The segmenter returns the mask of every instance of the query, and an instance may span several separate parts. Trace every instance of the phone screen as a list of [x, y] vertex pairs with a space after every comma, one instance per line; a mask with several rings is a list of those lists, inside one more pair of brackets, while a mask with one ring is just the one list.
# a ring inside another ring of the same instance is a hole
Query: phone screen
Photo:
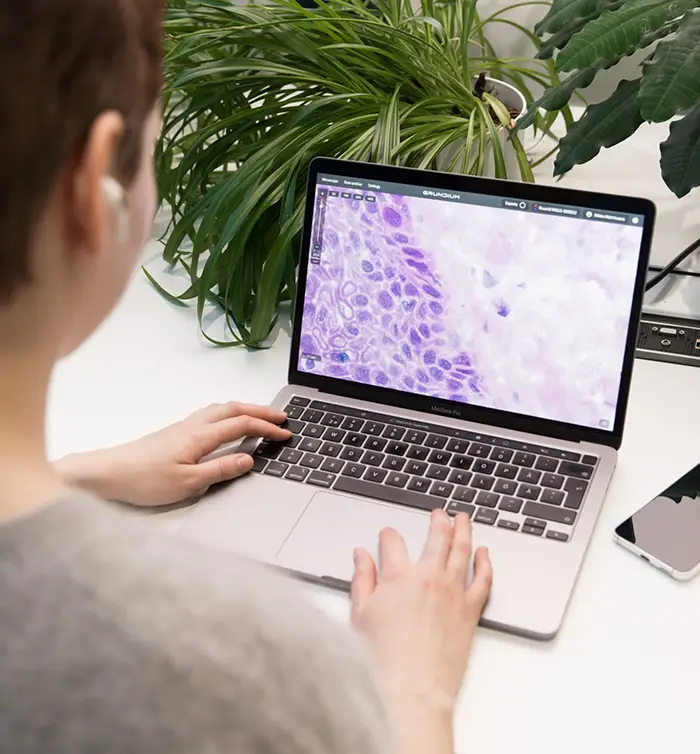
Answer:
[[700, 464], [671, 485], [661, 494], [616, 528], [616, 532], [619, 537], [633, 544], [647, 554], [669, 566], [676, 571], [685, 572], [693, 570], [700, 562]]

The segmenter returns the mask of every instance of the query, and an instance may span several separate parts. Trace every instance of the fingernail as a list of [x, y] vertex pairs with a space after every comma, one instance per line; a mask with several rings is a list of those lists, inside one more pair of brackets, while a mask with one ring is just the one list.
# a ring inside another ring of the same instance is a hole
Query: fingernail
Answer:
[[359, 548], [356, 548], [353, 552], [353, 561], [355, 566], [357, 567], [360, 561], [361, 557], [361, 552]]
[[252, 457], [248, 455], [241, 455], [238, 460], [238, 466], [241, 471], [246, 471], [252, 468], [254, 462]]

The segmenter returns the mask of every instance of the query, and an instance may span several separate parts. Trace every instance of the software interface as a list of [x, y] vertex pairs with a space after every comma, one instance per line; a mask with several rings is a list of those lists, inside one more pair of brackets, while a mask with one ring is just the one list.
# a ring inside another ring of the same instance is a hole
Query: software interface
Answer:
[[333, 176], [321, 176], [317, 186], [298, 366], [301, 371], [479, 406], [608, 430], [613, 428], [642, 234], [643, 217], [588, 209]]

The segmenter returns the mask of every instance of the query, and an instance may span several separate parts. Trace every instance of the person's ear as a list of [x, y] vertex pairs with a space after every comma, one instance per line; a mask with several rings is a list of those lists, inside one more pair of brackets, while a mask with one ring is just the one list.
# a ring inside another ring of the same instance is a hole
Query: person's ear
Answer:
[[73, 171], [69, 194], [69, 218], [71, 234], [71, 246], [75, 249], [92, 255], [98, 253], [111, 238], [126, 231], [126, 200], [125, 191], [111, 175], [124, 130], [124, 120], [117, 112], [105, 112], [94, 121]]

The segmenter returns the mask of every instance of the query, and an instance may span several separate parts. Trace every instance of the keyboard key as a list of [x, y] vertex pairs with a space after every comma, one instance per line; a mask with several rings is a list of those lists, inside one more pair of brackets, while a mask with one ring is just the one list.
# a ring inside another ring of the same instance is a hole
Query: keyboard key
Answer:
[[392, 455], [402, 456], [408, 451], [409, 447], [406, 443], [397, 441], [390, 441], [385, 448], [385, 453]]
[[294, 434], [299, 434], [304, 428], [304, 423], [300, 421], [293, 419], [289, 419], [282, 423], [281, 427], [288, 430]]
[[547, 487], [553, 489], [561, 489], [562, 486], [565, 480], [561, 475], [550, 473], [546, 473], [542, 475], [540, 483], [542, 486]]
[[446, 512], [450, 515], [455, 516], [459, 513], [465, 513], [471, 518], [475, 510], [475, 506], [465, 503], [460, 503], [453, 500], [449, 504]]
[[511, 497], [502, 497], [499, 507], [501, 510], [513, 513], [519, 513], [523, 505], [523, 501], [517, 498]]
[[295, 481], [303, 482], [306, 478], [309, 473], [309, 469], [296, 466], [292, 466], [288, 471], [285, 478], [290, 480]]
[[282, 452], [283, 448], [281, 443], [262, 441], [255, 450], [253, 454], [269, 459], [275, 459]]
[[301, 418], [303, 421], [318, 424], [323, 417], [323, 412], [318, 410], [312, 409], [307, 409], [303, 414]]
[[585, 465], [568, 461], [562, 461], [557, 472], [566, 476], [584, 479], [591, 479], [594, 470], [592, 467]]
[[409, 430], [405, 437], [403, 438], [405, 442], [412, 444], [422, 445], [425, 440], [426, 436], [426, 432], [421, 431]]
[[321, 467], [321, 470], [335, 474], [340, 473], [344, 466], [344, 462], [336, 458], [326, 458]]
[[421, 461], [409, 460], [406, 464], [404, 471], [412, 475], [417, 475], [422, 476], [428, 468], [428, 464]]
[[382, 436], [388, 439], [397, 441], [402, 439], [405, 433], [405, 429], [403, 428], [391, 425], [388, 425], [382, 434]]
[[340, 443], [345, 438], [346, 432], [340, 429], [334, 428], [329, 427], [324, 433], [323, 438], [328, 441]]
[[376, 422], [372, 421], [368, 421], [363, 428], [363, 432], [370, 435], [377, 436], [381, 435], [386, 425]]
[[527, 483], [532, 484], [538, 484], [540, 480], [541, 476], [541, 472], [528, 468], [522, 468], [519, 473], [517, 477], [518, 481]]
[[547, 523], [545, 520], [533, 518], [526, 518], [524, 524], [530, 526], [542, 529], [546, 528]]
[[289, 405], [285, 408], [285, 412], [288, 418], [295, 419], [299, 419], [303, 415], [304, 411], [303, 407], [293, 405]]
[[497, 527], [504, 528], [510, 530], [517, 531], [519, 528], [519, 524], [516, 522], [501, 518], [498, 522]]
[[427, 459], [430, 453], [429, 449], [423, 446], [412, 445], [409, 449], [406, 454], [408, 458], [419, 460], [423, 461]]
[[270, 461], [265, 469], [264, 474], [274, 476], [280, 477], [285, 474], [289, 467], [287, 464], [276, 461]]
[[350, 431], [355, 433], [360, 432], [364, 424], [364, 420], [352, 417], [346, 417], [341, 425], [342, 429]]
[[441, 466], [435, 465], [431, 465], [426, 472], [426, 476], [429, 478], [443, 481], [447, 479], [449, 472], [448, 468]]
[[555, 540], [563, 542], [567, 542], [570, 537], [566, 534], [553, 530], [549, 530], [546, 534], [546, 538]]
[[410, 478], [407, 474], [396, 472], [392, 472], [394, 473], [390, 473], [386, 479], [386, 484], [393, 487], [398, 487], [402, 488], [405, 487]]
[[436, 464], [447, 465], [451, 458], [451, 454], [445, 451], [439, 450], [433, 450], [429, 456], [428, 461]]
[[316, 424], [307, 424], [301, 434], [306, 437], [317, 438], [322, 437], [325, 431], [323, 426]]
[[464, 454], [467, 452], [469, 445], [468, 441], [452, 438], [447, 442], [446, 450], [455, 453], [460, 454]]
[[472, 487], [481, 490], [485, 490], [490, 491], [495, 483], [495, 479], [493, 477], [482, 475], [477, 474], [472, 481]]
[[282, 446], [290, 448], [296, 448], [303, 438], [298, 434], [293, 435], [287, 440], [280, 443]]
[[298, 447], [300, 451], [301, 450], [306, 452], [315, 453], [321, 447], [322, 443], [320, 440], [312, 438], [304, 438]]
[[525, 484], [520, 484], [517, 494], [519, 497], [531, 500], [537, 500], [541, 491], [541, 488], [535, 485]]
[[491, 508], [495, 508], [497, 504], [499, 499], [499, 495], [491, 492], [481, 491], [476, 495], [476, 504], [482, 506]]
[[523, 511], [524, 515], [568, 525], [573, 525], [577, 514], [573, 511], [533, 502], [526, 502]]
[[365, 451], [364, 455], [363, 455], [361, 460], [364, 464], [372, 466], [380, 466], [383, 461], [385, 457], [384, 454], [374, 451]]
[[468, 485], [472, 477], [472, 472], [463, 471], [458, 469], [451, 470], [448, 480], [452, 483], [460, 485]]
[[595, 466], [597, 462], [598, 458], [592, 455], [584, 455], [581, 460], [581, 463], [586, 465]]
[[253, 472], [260, 473], [264, 470], [268, 462], [267, 459], [260, 456], [254, 456], [254, 463], [252, 469]]
[[342, 446], [338, 444], [329, 442], [324, 442], [319, 451], [321, 454], [326, 456], [337, 457], [340, 453], [342, 449]]
[[[419, 492], [409, 490], [411, 489], [391, 487], [387, 485], [374, 484], [367, 481], [341, 476], [337, 480], [334, 486], [334, 490], [363, 496], [379, 500], [429, 511], [438, 508], [443, 508], [445, 500]], [[413, 480], [418, 481], [419, 477]]]
[[487, 508], [479, 508], [476, 514], [473, 519], [476, 522], [489, 525], [493, 525], [496, 521], [498, 516], [498, 512], [496, 510]]
[[346, 463], [346, 464], [342, 471], [343, 475], [352, 477], [356, 478], [360, 478], [364, 474], [367, 469], [367, 467], [361, 464], [355, 463]]
[[365, 449], [376, 451], [382, 451], [388, 442], [384, 439], [379, 437], [370, 436], [372, 437], [368, 437], [364, 445]]
[[494, 461], [505, 463], [509, 463], [511, 460], [513, 455], [513, 451], [509, 449], [497, 447], [492, 450], [490, 455], [490, 459]]
[[445, 447], [447, 440], [445, 436], [433, 434], [429, 434], [424, 444], [430, 448], [437, 449], [441, 449]]
[[463, 487], [457, 487], [454, 492], [453, 496], [453, 500], [463, 503], [469, 503], [473, 501], [476, 495], [476, 490], [471, 488]]
[[558, 460], [550, 457], [541, 456], [536, 459], [535, 468], [539, 470], [548, 472], [552, 472], [556, 471], [558, 464]]
[[523, 452], [516, 452], [512, 460], [512, 463], [519, 466], [528, 467], [532, 467], [535, 462], [536, 458], [534, 454]]
[[454, 455], [450, 463], [450, 466], [462, 470], [466, 470], [470, 469], [473, 463], [473, 458], [466, 456], [460, 456]]
[[518, 468], [514, 466], [506, 464], [499, 464], [494, 472], [496, 476], [503, 478], [511, 479], [515, 479], [518, 472]]
[[468, 453], [468, 455], [476, 457], [488, 458], [491, 452], [491, 446], [475, 442], [471, 444]]
[[307, 479], [307, 483], [310, 484], [327, 488], [331, 487], [332, 483], [336, 478], [334, 474], [322, 471], [312, 471]]
[[291, 464], [296, 464], [300, 461], [303, 456], [303, 452], [293, 449], [289, 448], [285, 448], [280, 455], [279, 458], [280, 461]]
[[568, 478], [565, 483], [564, 488], [567, 493], [566, 499], [564, 506], [567, 508], [578, 510], [581, 506], [588, 487], [588, 482], [574, 478]]
[[500, 494], [511, 495], [515, 494], [517, 487], [517, 482], [510, 480], [498, 478], [494, 486], [494, 491]]
[[357, 432], [349, 432], [345, 437], [342, 444], [349, 445], [355, 447], [360, 447], [364, 444], [365, 440], [365, 435], [361, 434]]
[[372, 482], [381, 483], [385, 478], [388, 471], [378, 468], [371, 467], [373, 468], [368, 468], [364, 475], [364, 479]]
[[345, 446], [340, 454], [340, 458], [350, 461], [358, 461], [363, 454], [363, 450], [357, 447]]
[[310, 400], [306, 398], [298, 396], [295, 396], [290, 399], [290, 404], [297, 406], [305, 407], [309, 405]]
[[408, 489], [413, 490], [419, 492], [426, 492], [429, 490], [431, 483], [430, 481], [424, 478], [420, 477], [412, 477], [408, 484]]
[[310, 453], [306, 453], [300, 462], [302, 466], [313, 469], [316, 469], [320, 466], [324, 459], [320, 456]]
[[523, 524], [521, 531], [535, 536], [541, 536], [544, 531], [542, 528], [534, 527]]
[[541, 502], [546, 503], [553, 505], [560, 505], [563, 503], [565, 496], [563, 491], [559, 490], [544, 488], [541, 498]]
[[382, 464], [383, 468], [393, 471], [401, 471], [406, 463], [406, 460], [400, 457], [394, 456], [387, 456]]
[[330, 413], [325, 414], [320, 423], [325, 426], [336, 427], [340, 427], [344, 419], [343, 415]]
[[493, 462], [488, 460], [477, 460], [475, 463], [473, 468], [476, 473], [487, 474], [492, 474], [497, 465]]
[[454, 489], [454, 485], [449, 483], [440, 481], [435, 481], [432, 485], [429, 493], [440, 497], [448, 498]]

